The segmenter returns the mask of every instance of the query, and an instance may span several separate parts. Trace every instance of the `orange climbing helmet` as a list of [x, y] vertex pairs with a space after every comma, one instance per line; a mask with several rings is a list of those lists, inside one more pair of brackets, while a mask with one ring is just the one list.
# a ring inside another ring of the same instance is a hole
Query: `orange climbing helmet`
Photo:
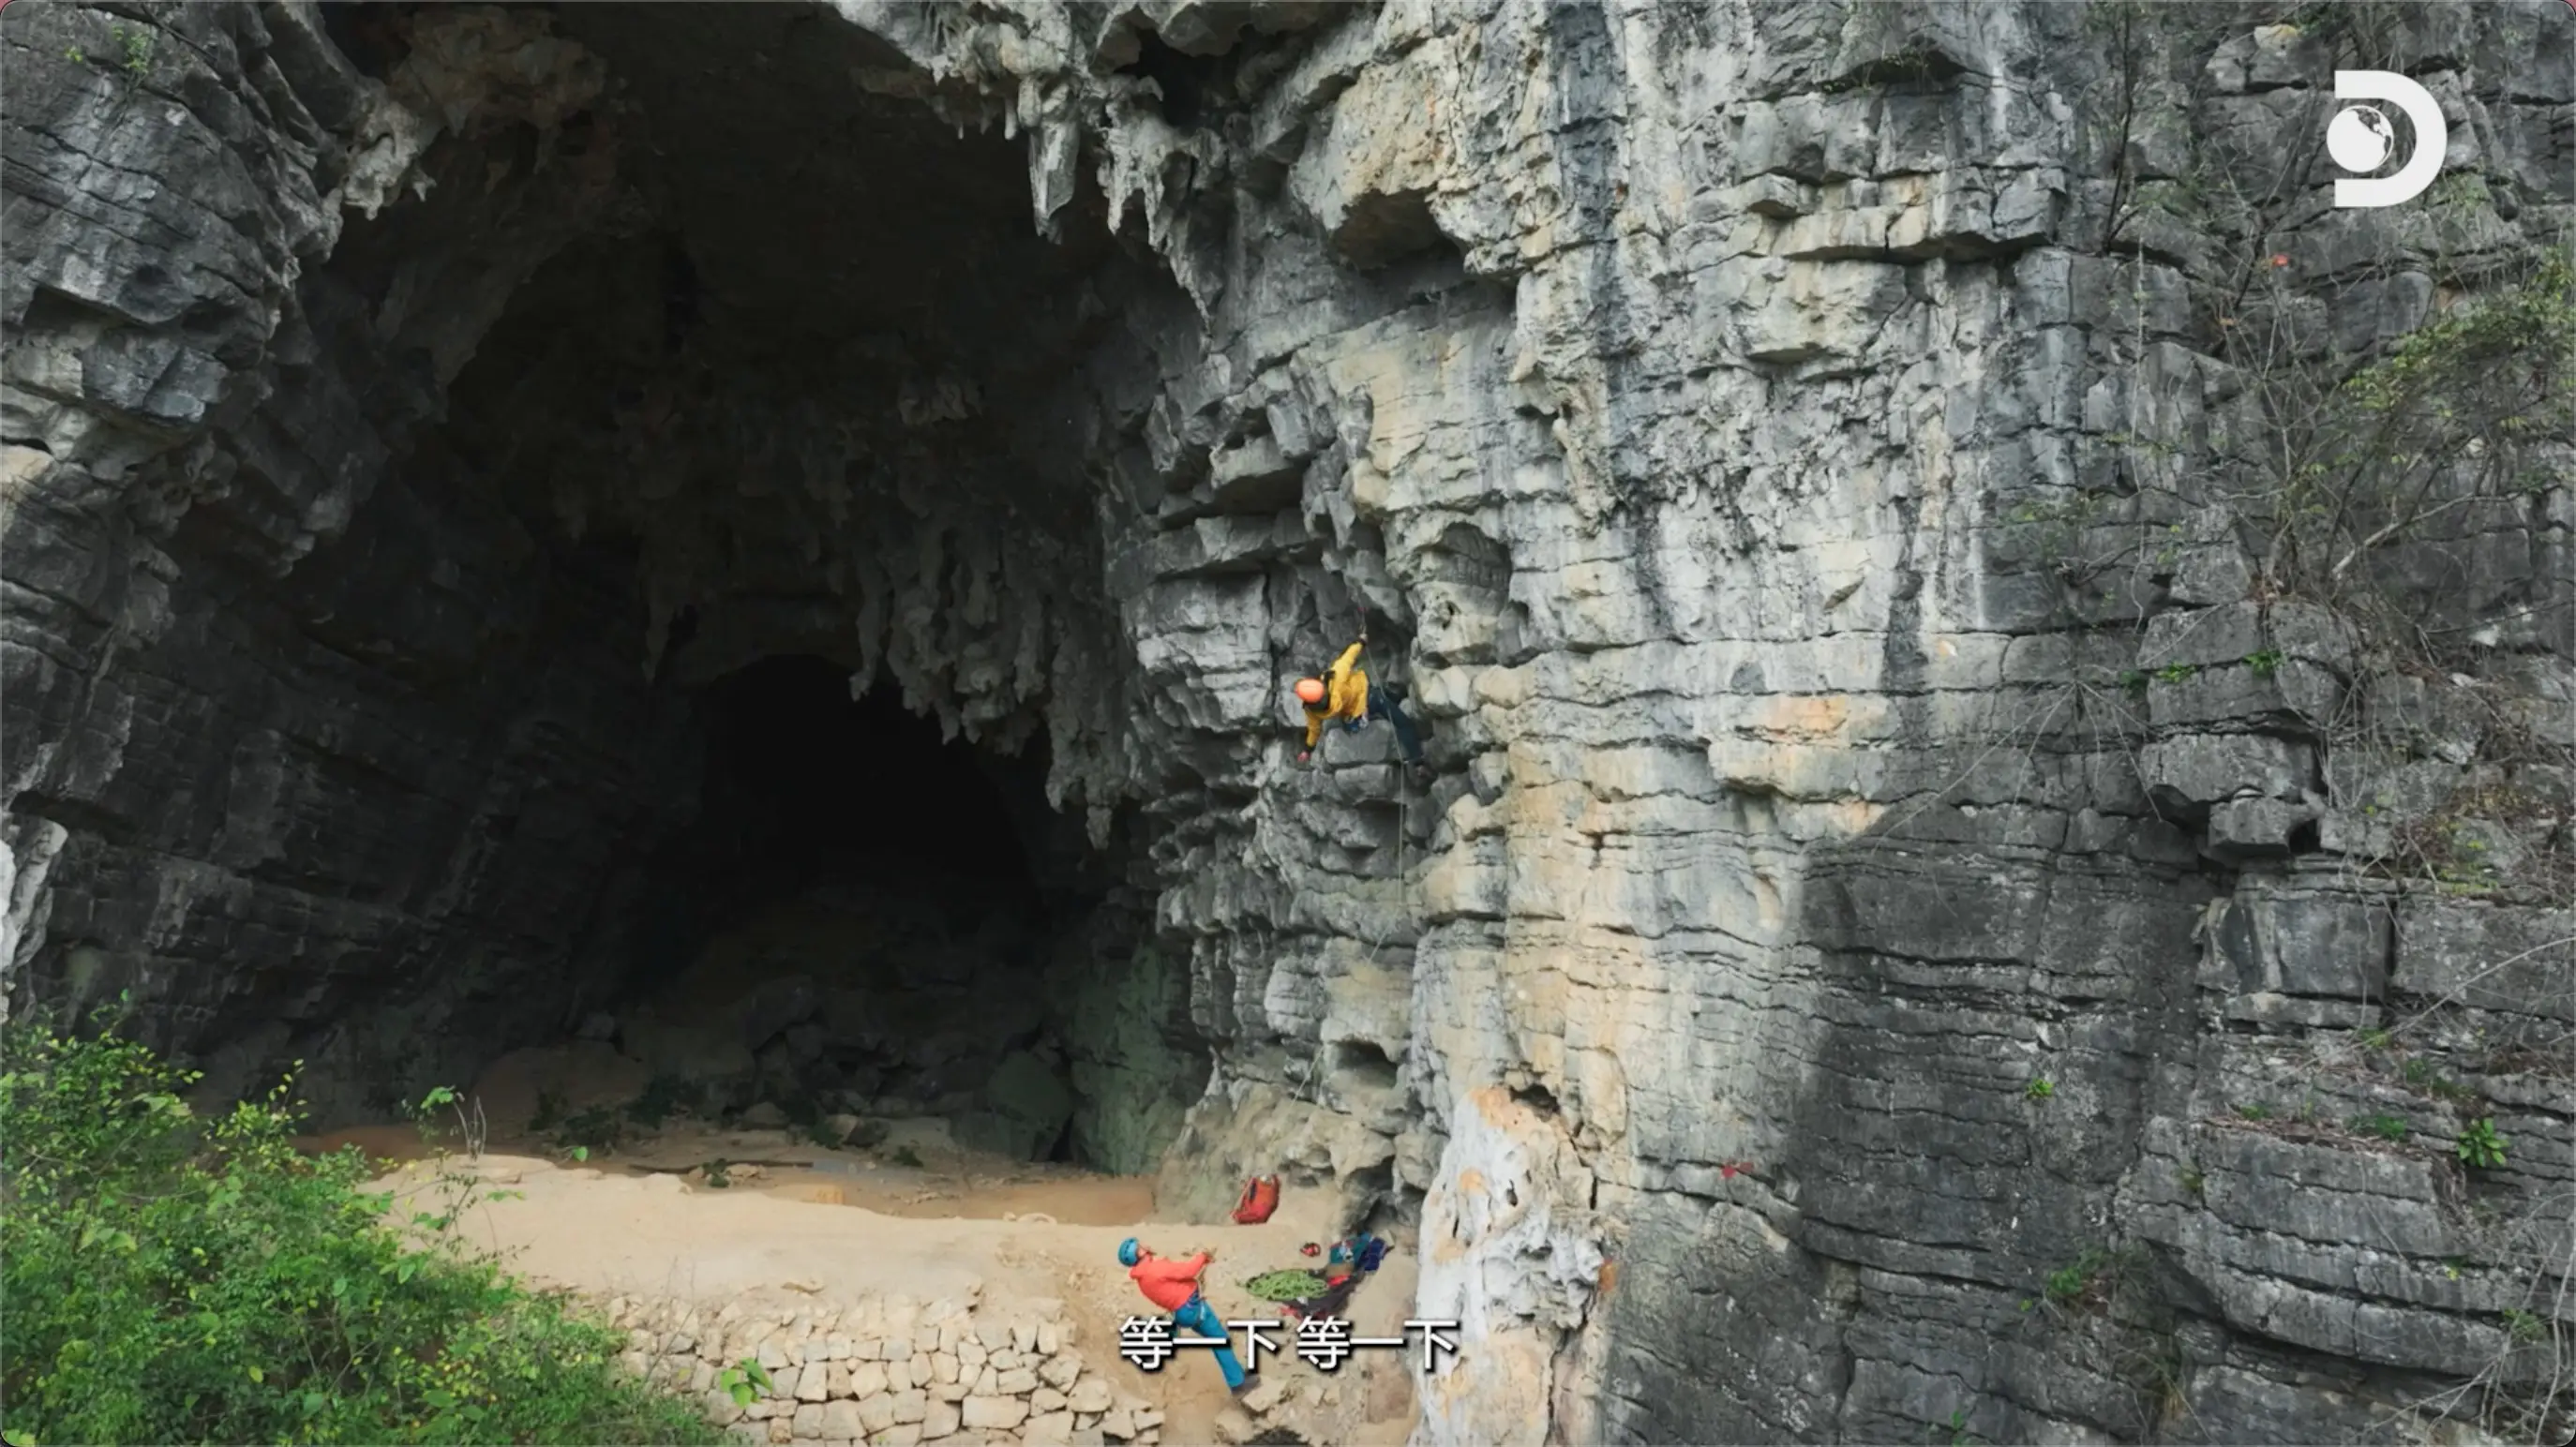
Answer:
[[1299, 679], [1294, 686], [1295, 695], [1303, 703], [1309, 705], [1321, 705], [1325, 700], [1327, 692], [1325, 683], [1319, 678], [1308, 677]]

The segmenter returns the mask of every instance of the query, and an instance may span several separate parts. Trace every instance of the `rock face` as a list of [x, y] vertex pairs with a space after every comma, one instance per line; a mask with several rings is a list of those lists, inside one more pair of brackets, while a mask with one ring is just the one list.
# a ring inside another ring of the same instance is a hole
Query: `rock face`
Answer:
[[[1424, 1310], [1468, 1323], [1461, 1354], [1425, 1392], [1420, 1440], [2355, 1440], [2420, 1436], [2445, 1412], [2524, 1438], [2569, 1364], [2571, 639], [2565, 287], [2534, 259], [2568, 240], [2571, 72], [2558, 5], [2293, 7], [1181, 4], [447, 9], [360, 26], [290, 4], [8, 18], [4, 855], [13, 1000], [73, 1006], [132, 990], [142, 1026], [235, 1083], [302, 1056], [317, 1101], [411, 1090], [579, 1024], [631, 976], [662, 845], [699, 821], [697, 691], [763, 656], [819, 655], [991, 751], [1044, 748], [1044, 796], [1151, 923], [1082, 944], [1062, 997], [1071, 1137], [1126, 1165], [1162, 1153], [1165, 1203], [1214, 1214], [1255, 1168], [1421, 1226]], [[2444, 179], [2415, 203], [2337, 211], [2319, 148], [2337, 68], [2412, 74], [2449, 120]], [[1305, 769], [1283, 680], [1322, 664], [1368, 621], [1370, 668], [1428, 728], [1432, 784], [1399, 771], [1386, 727], [1327, 735]], [[1001, 1126], [1067, 1118], [1028, 1081], [980, 1107]]]

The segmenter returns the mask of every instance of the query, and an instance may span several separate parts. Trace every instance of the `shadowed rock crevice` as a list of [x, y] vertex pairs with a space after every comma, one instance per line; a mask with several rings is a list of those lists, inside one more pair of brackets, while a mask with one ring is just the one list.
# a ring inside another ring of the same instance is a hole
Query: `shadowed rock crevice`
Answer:
[[[1422, 1243], [1419, 1312], [1462, 1321], [1463, 1353], [1421, 1392], [1420, 1440], [2562, 1440], [2570, 1218], [2571, 538], [2568, 397], [2571, 73], [2558, 5], [1342, 5], [1226, 0], [1099, 6], [848, 0], [822, 5], [8, 7], [0, 559], [0, 949], [15, 1006], [135, 997], [137, 1026], [235, 1088], [300, 1055], [314, 1101], [368, 1115], [514, 1048], [592, 1032], [752, 1104], [936, 1110], [997, 1148], [1153, 1172], [1165, 1216], [1218, 1222], [1255, 1172]], [[2440, 183], [2403, 207], [2337, 209], [2320, 150], [2339, 68], [2407, 73], [2451, 122]], [[792, 712], [860, 794], [783, 854], [727, 761]], [[1368, 626], [1371, 675], [1405, 685], [1429, 769], [1402, 770], [1387, 727], [1304, 739], [1284, 689]], [[871, 813], [940, 778], [1002, 850], [887, 860]]]
[[[286, 330], [262, 350], [210, 337], [213, 357], [271, 368], [206, 434], [219, 474], [175, 454], [150, 462], [193, 502], [124, 562], [155, 583], [156, 628], [64, 619], [116, 672], [113, 731], [78, 678], [12, 680], [12, 725], [74, 709], [76, 746], [153, 762], [96, 794], [21, 786], [12, 813], [69, 832], [51, 874], [55, 932], [24, 985], [68, 1011], [134, 990], [147, 1033], [204, 1061], [218, 1092], [301, 1058], [324, 1124], [377, 1115], [504, 1052], [573, 1033], [606, 1034], [730, 1107], [939, 1112], [994, 1149], [1145, 1168], [1204, 1079], [1204, 1057], [1151, 950], [1110, 724], [1124, 683], [1076, 418], [1098, 410], [1082, 365], [1163, 287], [1075, 197], [1059, 243], [1035, 235], [1018, 148], [985, 131], [962, 138], [914, 98], [850, 96], [852, 71], [903, 62], [826, 10], [772, 5], [732, 13], [410, 7], [329, 17], [368, 71], [440, 124], [399, 203], [351, 219], [288, 294]], [[723, 1030], [655, 1027], [652, 1007], [714, 970]], [[131, 312], [42, 292], [26, 319], [77, 336]], [[839, 117], [829, 141], [781, 148], [800, 114]], [[11, 579], [41, 578], [17, 531]], [[133, 287], [170, 286], [164, 262], [135, 269]]]

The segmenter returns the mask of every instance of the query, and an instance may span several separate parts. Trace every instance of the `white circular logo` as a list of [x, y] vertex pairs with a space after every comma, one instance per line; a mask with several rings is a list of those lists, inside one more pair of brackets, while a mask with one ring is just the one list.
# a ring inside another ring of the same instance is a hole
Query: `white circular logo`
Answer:
[[2378, 170], [2388, 159], [2395, 147], [2395, 131], [2384, 115], [2372, 106], [2360, 105], [2343, 109], [2330, 122], [2326, 139], [2329, 154], [2337, 166], [2347, 172], [2366, 174]]

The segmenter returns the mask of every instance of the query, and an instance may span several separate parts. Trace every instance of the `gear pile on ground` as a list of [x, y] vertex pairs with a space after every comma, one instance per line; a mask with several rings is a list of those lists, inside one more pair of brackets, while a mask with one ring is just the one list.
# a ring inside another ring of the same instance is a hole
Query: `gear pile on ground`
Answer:
[[1320, 1295], [1329, 1285], [1321, 1276], [1302, 1270], [1281, 1270], [1264, 1273], [1244, 1282], [1246, 1291], [1262, 1300], [1281, 1303], [1294, 1303]]

